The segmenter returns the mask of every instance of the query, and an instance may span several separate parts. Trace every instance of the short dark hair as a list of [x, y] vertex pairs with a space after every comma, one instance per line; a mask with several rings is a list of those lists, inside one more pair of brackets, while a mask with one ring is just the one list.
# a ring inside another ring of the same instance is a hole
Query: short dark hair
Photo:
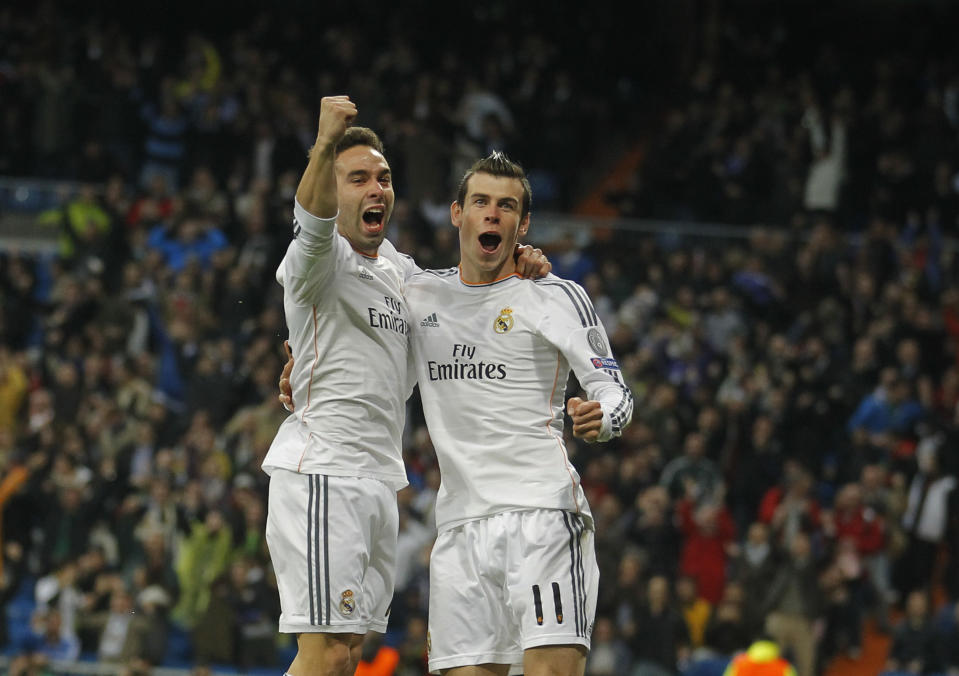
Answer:
[[463, 208], [466, 197], [469, 179], [476, 173], [485, 173], [496, 177], [515, 178], [520, 180], [523, 188], [523, 200], [520, 220], [522, 221], [529, 214], [531, 206], [531, 187], [522, 166], [510, 160], [504, 152], [495, 151], [487, 157], [476, 161], [464, 175], [459, 185], [456, 202]]
[[346, 130], [344, 135], [336, 145], [334, 149], [334, 156], [337, 156], [346, 150], [356, 146], [368, 146], [372, 148], [385, 156], [385, 149], [382, 141], [374, 131], [366, 127], [351, 127]]

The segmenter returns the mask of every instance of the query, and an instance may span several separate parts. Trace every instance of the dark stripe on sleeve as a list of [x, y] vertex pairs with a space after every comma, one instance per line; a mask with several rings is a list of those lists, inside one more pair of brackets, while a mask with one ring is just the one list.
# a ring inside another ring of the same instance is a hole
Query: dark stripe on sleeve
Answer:
[[632, 410], [633, 400], [632, 394], [628, 387], [623, 383], [619, 373], [613, 370], [606, 369], [605, 371], [612, 376], [614, 380], [620, 387], [622, 391], [622, 397], [617, 405], [610, 414], [611, 423], [614, 431], [620, 431], [625, 421]]
[[557, 287], [563, 290], [569, 298], [579, 316], [580, 322], [584, 328], [588, 327], [589, 325], [577, 300], [573, 293], [567, 288], [565, 284], [556, 282], [535, 282], [547, 286], [552, 286]]
[[611, 420], [616, 426], [621, 428], [631, 416], [633, 407], [633, 398], [629, 389], [623, 386], [623, 396], [620, 402], [616, 407], [611, 414]]
[[591, 300], [581, 286], [573, 282], [569, 282], [568, 285], [582, 300], [585, 311], [589, 317], [591, 326], [596, 326], [598, 323], [598, 318], [596, 314]]

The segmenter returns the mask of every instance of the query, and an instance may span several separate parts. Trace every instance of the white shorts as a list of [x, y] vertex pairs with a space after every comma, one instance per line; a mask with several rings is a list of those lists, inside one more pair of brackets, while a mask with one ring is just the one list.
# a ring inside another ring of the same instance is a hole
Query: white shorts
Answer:
[[398, 529], [398, 516], [395, 490], [381, 481], [369, 478], [303, 474], [275, 468], [270, 479], [266, 536], [277, 581], [281, 607], [279, 630], [285, 633], [324, 632], [364, 634], [369, 630], [385, 632], [394, 589], [395, 560]]
[[504, 513], [458, 526], [439, 534], [431, 554], [428, 650], [430, 673], [454, 667], [489, 663], [512, 665], [511, 673], [522, 673], [523, 650], [548, 645], [581, 645], [589, 648], [597, 598], [599, 572], [595, 556], [593, 531], [585, 525], [582, 516], [559, 510], [530, 510]]

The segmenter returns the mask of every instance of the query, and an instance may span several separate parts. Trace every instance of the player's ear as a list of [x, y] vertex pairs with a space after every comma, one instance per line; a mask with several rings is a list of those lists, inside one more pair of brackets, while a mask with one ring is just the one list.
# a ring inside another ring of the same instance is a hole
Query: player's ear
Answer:
[[457, 201], [453, 201], [450, 208], [451, 220], [452, 223], [456, 228], [460, 228], [462, 223], [462, 216], [463, 212], [461, 207]]
[[520, 237], [525, 236], [528, 231], [530, 223], [530, 213], [527, 213], [524, 219], [519, 223], [518, 233]]

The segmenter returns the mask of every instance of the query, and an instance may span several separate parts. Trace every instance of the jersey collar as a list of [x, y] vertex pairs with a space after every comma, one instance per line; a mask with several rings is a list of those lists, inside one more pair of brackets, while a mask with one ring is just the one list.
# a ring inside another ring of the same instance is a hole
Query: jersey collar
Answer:
[[513, 278], [521, 278], [519, 274], [514, 272], [489, 282], [481, 283], [474, 283], [468, 282], [463, 279], [461, 266], [457, 266], [459, 282], [465, 286], [472, 288], [482, 287], [495, 285]]

